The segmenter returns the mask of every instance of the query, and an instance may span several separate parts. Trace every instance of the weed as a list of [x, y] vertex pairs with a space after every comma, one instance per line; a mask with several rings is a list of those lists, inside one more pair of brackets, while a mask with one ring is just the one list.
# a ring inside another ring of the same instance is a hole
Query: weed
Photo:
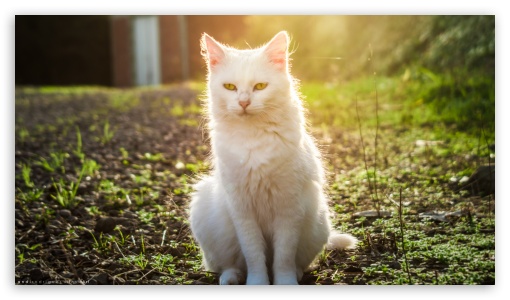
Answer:
[[125, 148], [121, 147], [120, 146], [119, 150], [121, 153], [122, 159], [122, 163], [125, 165], [129, 165], [129, 153]]
[[79, 184], [72, 182], [66, 183], [62, 178], [57, 182], [53, 181], [53, 185], [56, 191], [56, 195], [51, 195], [52, 198], [56, 200], [58, 204], [65, 208], [74, 207], [77, 203], [76, 195]]
[[45, 191], [38, 188], [32, 188], [26, 191], [22, 191], [20, 188], [17, 189], [20, 200], [21, 200], [26, 203], [34, 202], [35, 201], [40, 199], [44, 192]]
[[136, 194], [134, 195], [135, 203], [137, 206], [141, 206], [143, 205], [145, 201], [144, 200], [144, 188], [142, 188], [139, 190], [140, 194]]
[[131, 93], [119, 92], [115, 92], [110, 94], [110, 96], [108, 100], [111, 107], [121, 112], [126, 112], [133, 108], [137, 106], [140, 102], [139, 98]]
[[98, 139], [100, 143], [104, 145], [109, 143], [113, 138], [115, 134], [115, 131], [111, 129], [110, 128], [110, 124], [108, 120], [106, 120], [103, 126], [103, 129], [102, 134]]
[[150, 262], [150, 266], [155, 269], [159, 272], [168, 272], [169, 275], [174, 275], [176, 270], [175, 269], [174, 258], [172, 255], [168, 254], [162, 254], [158, 253], [158, 254], [152, 256]]
[[50, 155], [50, 160], [45, 159], [47, 158], [41, 157], [40, 161], [37, 161], [33, 164], [43, 167], [43, 169], [49, 172], [54, 172], [58, 169], [60, 168], [61, 172], [65, 173], [64, 163], [65, 159], [69, 157], [69, 153], [59, 152], [51, 152]]
[[53, 217], [55, 213], [53, 209], [49, 208], [46, 204], [43, 203], [40, 213], [35, 215], [35, 219], [37, 222], [41, 222], [44, 224], [48, 224], [48, 223]]
[[98, 216], [102, 215], [102, 213], [97, 206], [90, 206], [85, 208], [90, 215], [94, 216]]
[[99, 191], [103, 193], [106, 197], [107, 199], [112, 201], [121, 200], [125, 199], [129, 192], [125, 189], [118, 186], [113, 182], [109, 180], [105, 179], [100, 181], [99, 187]]
[[82, 148], [83, 148], [82, 144], [82, 140], [81, 133], [79, 127], [76, 127], [76, 132], [77, 142], [76, 147], [73, 151], [73, 152], [80, 160], [82, 162], [84, 161], [85, 155], [83, 152]]
[[178, 181], [180, 183], [181, 187], [175, 188], [173, 189], [173, 193], [176, 195], [188, 194], [192, 192], [192, 186], [188, 183], [186, 174], [180, 177]]
[[51, 197], [57, 201], [61, 206], [67, 208], [71, 207], [75, 207], [78, 202], [76, 196], [78, 188], [80, 184], [86, 168], [83, 167], [78, 178], [76, 182], [71, 182], [67, 183], [61, 178], [57, 184], [53, 180], [53, 185], [56, 191], [56, 195], [51, 195]]
[[21, 167], [22, 173], [22, 178], [24, 182], [26, 187], [31, 188], [35, 187], [34, 186], [34, 184], [31, 179], [31, 168], [30, 166], [26, 164], [22, 164], [22, 169]]
[[153, 212], [148, 212], [143, 209], [138, 211], [137, 210], [137, 214], [141, 222], [146, 224], [150, 224], [155, 215]]
[[120, 238], [121, 239], [117, 240], [121, 246], [124, 246], [126, 243], [129, 236], [130, 235], [127, 235], [125, 236], [119, 226], [118, 225], [113, 229], [118, 232]]
[[95, 175], [100, 169], [101, 167], [95, 160], [91, 159], [85, 159], [84, 158], [82, 167], [83, 173], [84, 175], [89, 176]]
[[18, 253], [17, 257], [19, 261], [19, 264], [23, 264], [26, 259], [25, 257], [25, 253], [28, 252], [32, 252], [36, 250], [41, 247], [42, 247], [42, 244], [38, 243], [30, 246], [26, 244], [20, 244], [16, 245], [15, 249]]
[[404, 234], [404, 226], [402, 214], [402, 188], [400, 188], [400, 193], [398, 210], [398, 214], [400, 226], [400, 230], [402, 246], [402, 252], [404, 257], [405, 265], [405, 270], [407, 271], [408, 277], [408, 281], [411, 285], [412, 284], [411, 273], [410, 275], [409, 267], [409, 263], [407, 259], [407, 252], [405, 247]]
[[180, 117], [184, 115], [184, 110], [183, 106], [179, 103], [175, 103], [171, 109], [170, 112], [171, 115], [176, 117]]
[[163, 154], [159, 153], [155, 154], [152, 154], [147, 152], [147, 153], [144, 154], [144, 159], [148, 160], [153, 162], [164, 161], [165, 158], [164, 158]]
[[90, 233], [91, 235], [94, 241], [95, 242], [91, 246], [99, 252], [102, 253], [108, 252], [110, 249], [110, 241], [102, 232], [100, 233], [98, 239], [91, 231]]
[[18, 132], [18, 137], [20, 142], [23, 143], [30, 137], [29, 131], [25, 128], [21, 128]]

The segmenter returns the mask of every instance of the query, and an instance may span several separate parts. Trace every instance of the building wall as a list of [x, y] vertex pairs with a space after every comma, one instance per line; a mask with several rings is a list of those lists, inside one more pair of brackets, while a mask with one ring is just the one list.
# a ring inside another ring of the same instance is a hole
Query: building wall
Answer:
[[112, 77], [113, 85], [117, 87], [127, 87], [132, 86], [134, 82], [132, 41], [131, 20], [129, 16], [115, 16], [110, 19], [111, 27], [111, 39], [112, 59], [111, 63], [113, 72], [112, 73]]
[[[15, 85], [97, 85], [123, 87], [135, 86], [132, 16], [35, 16], [15, 16]], [[222, 42], [227, 44], [243, 37], [245, 26], [243, 20], [245, 16], [186, 16], [167, 15], [159, 17], [161, 83], [166, 84], [186, 79], [203, 80], [206, 72], [205, 64], [201, 56], [200, 41], [202, 33], [206, 32]], [[185, 29], [179, 24], [183, 19], [186, 23]]]
[[160, 29], [161, 65], [162, 83], [170, 83], [181, 79], [183, 75], [180, 54], [180, 44], [179, 27], [177, 16], [160, 16], [159, 20], [160, 24]]
[[108, 86], [112, 84], [110, 37], [110, 25], [108, 16], [58, 16], [16, 15], [15, 20], [15, 85], [103, 85]]

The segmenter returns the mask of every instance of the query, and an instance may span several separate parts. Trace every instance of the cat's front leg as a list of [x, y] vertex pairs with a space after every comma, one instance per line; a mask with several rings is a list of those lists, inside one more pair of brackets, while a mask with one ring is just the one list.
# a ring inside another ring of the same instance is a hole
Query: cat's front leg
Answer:
[[274, 259], [273, 263], [274, 281], [273, 281], [275, 285], [298, 285], [298, 276], [301, 277], [302, 270], [298, 270], [296, 264], [296, 254], [299, 241], [300, 232], [301, 218], [299, 213], [293, 214], [287, 214], [289, 213], [276, 216], [273, 228], [273, 235]]
[[262, 231], [253, 214], [249, 213], [242, 214], [236, 212], [232, 217], [235, 226], [241, 249], [246, 260], [247, 270], [247, 274], [246, 285], [269, 285], [269, 279], [267, 270], [265, 252], [266, 246]]

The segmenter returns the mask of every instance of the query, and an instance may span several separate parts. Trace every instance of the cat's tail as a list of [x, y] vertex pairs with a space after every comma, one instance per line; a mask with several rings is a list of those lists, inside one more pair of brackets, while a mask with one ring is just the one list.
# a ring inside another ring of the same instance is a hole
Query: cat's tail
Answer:
[[331, 231], [326, 247], [326, 249], [330, 250], [341, 249], [355, 249], [358, 241], [355, 237], [349, 234], [337, 232], [338, 231]]

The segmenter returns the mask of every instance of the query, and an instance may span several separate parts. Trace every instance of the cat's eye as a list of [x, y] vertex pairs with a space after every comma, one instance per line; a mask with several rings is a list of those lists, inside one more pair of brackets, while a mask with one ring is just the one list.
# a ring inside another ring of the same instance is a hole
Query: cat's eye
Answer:
[[266, 88], [267, 87], [267, 83], [258, 83], [254, 86], [254, 90], [262, 90]]
[[234, 84], [228, 83], [222, 85], [228, 90], [237, 90], [237, 88]]

